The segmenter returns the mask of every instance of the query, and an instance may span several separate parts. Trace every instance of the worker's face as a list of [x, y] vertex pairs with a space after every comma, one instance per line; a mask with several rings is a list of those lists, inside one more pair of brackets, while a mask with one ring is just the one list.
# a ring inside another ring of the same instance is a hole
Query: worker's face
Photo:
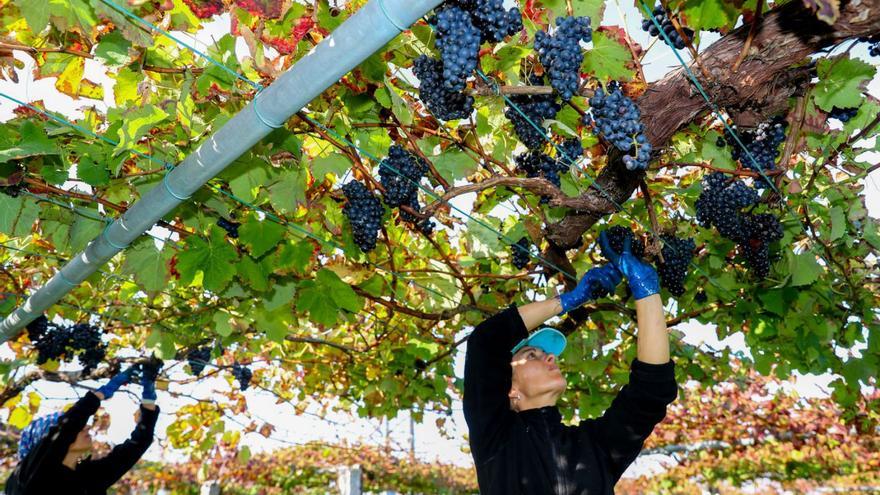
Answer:
[[547, 353], [535, 347], [524, 347], [513, 356], [511, 364], [513, 370], [511, 395], [513, 405], [516, 410], [516, 403], [523, 403], [525, 399], [531, 399], [543, 396], [549, 396], [555, 401], [565, 390], [567, 383], [557, 364], [555, 355]]
[[90, 428], [87, 424], [78, 434], [75, 440], [69, 448], [69, 452], [76, 453], [84, 453], [89, 451], [92, 447], [92, 438], [90, 434]]

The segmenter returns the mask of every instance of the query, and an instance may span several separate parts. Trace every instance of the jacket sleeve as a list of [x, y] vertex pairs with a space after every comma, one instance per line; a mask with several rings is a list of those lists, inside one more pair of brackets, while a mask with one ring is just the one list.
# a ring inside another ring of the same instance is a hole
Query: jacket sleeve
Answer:
[[77, 436], [86, 425], [90, 417], [95, 414], [100, 405], [100, 399], [93, 392], [88, 392], [61, 416], [57, 425], [52, 427], [44, 438], [22, 461], [18, 471], [18, 482], [25, 490], [35, 481], [41, 479], [46, 470], [56, 466], [60, 466], [71, 444], [75, 441]]
[[666, 406], [676, 400], [678, 389], [674, 374], [674, 363], [670, 361], [660, 365], [644, 363], [636, 359], [632, 362], [629, 383], [622, 388], [610, 406], [600, 418], [583, 422], [580, 427], [586, 429], [593, 440], [605, 455], [610, 467], [612, 477], [616, 482], [638, 455], [644, 443], [655, 427], [666, 416]]
[[140, 420], [128, 440], [113, 448], [107, 456], [97, 459], [81, 462], [76, 470], [91, 488], [99, 490], [106, 490], [130, 470], [138, 461], [152, 443], [159, 411], [158, 407], [153, 411], [140, 406]]
[[507, 432], [513, 420], [513, 413], [510, 409], [508, 395], [512, 384], [511, 349], [521, 340], [529, 335], [516, 307], [512, 306], [479, 324], [468, 338], [467, 349], [465, 360], [463, 405], [465, 418], [468, 425], [471, 449], [475, 462], [479, 464], [490, 458], [506, 441]]

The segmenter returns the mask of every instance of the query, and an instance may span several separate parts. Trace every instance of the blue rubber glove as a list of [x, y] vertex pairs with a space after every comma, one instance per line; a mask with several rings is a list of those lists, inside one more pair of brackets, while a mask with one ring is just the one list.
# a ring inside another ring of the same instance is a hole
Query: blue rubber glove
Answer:
[[111, 378], [109, 382], [98, 389], [97, 392], [102, 393], [105, 399], [110, 399], [118, 389], [130, 381], [133, 368], [129, 368]]
[[629, 287], [636, 300], [639, 300], [660, 292], [659, 279], [658, 275], [654, 268], [631, 253], [631, 239], [626, 237], [621, 253], [616, 253], [611, 246], [605, 231], [600, 234], [599, 241], [605, 255], [611, 257], [612, 264], [627, 278]]
[[142, 365], [141, 382], [143, 389], [142, 398], [145, 403], [153, 403], [157, 400], [156, 385], [155, 380], [161, 368], [161, 361], [157, 362], [150, 362]]
[[587, 272], [580, 281], [575, 289], [560, 295], [560, 300], [562, 307], [561, 315], [579, 307], [588, 301], [608, 294], [612, 292], [622, 279], [622, 275], [614, 265], [610, 263], [599, 267], [594, 267]]

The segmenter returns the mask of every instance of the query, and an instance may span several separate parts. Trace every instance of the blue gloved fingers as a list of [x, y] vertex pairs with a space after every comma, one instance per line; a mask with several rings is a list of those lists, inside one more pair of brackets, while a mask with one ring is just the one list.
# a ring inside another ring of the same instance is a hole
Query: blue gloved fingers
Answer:
[[155, 382], [151, 380], [144, 380], [143, 383], [143, 389], [142, 398], [146, 401], [153, 401], [157, 400], [157, 396]]
[[599, 242], [602, 249], [603, 254], [611, 259], [609, 260], [616, 265], [619, 261], [620, 255], [611, 247], [607, 232], [606, 231], [602, 231], [599, 236]]
[[131, 375], [133, 371], [132, 367], [129, 368], [112, 377], [104, 386], [100, 387], [97, 391], [102, 393], [105, 399], [111, 398], [118, 389], [130, 381]]
[[624, 239], [622, 251], [618, 254], [623, 255], [632, 254], [631, 248], [632, 238], [631, 236], [625, 236]]
[[609, 293], [614, 292], [617, 285], [621, 280], [621, 278], [619, 275], [616, 277], [609, 273], [604, 272], [599, 275], [597, 280], [600, 285]]

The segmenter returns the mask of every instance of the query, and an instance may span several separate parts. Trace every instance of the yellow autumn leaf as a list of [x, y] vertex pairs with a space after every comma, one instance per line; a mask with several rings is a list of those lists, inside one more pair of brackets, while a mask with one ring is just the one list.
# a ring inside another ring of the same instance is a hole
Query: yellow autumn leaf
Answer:
[[28, 425], [32, 419], [32, 415], [24, 408], [19, 407], [12, 411], [9, 417], [8, 424], [17, 428], [22, 429]]
[[41, 396], [35, 392], [31, 392], [28, 396], [29, 404], [31, 411], [36, 412], [39, 408], [41, 401]]
[[104, 94], [103, 86], [92, 81], [87, 79], [83, 79], [79, 91], [79, 96], [86, 98], [99, 100], [103, 100]]
[[83, 79], [84, 69], [84, 58], [72, 58], [58, 77], [55, 86], [61, 92], [74, 98], [78, 98]]

